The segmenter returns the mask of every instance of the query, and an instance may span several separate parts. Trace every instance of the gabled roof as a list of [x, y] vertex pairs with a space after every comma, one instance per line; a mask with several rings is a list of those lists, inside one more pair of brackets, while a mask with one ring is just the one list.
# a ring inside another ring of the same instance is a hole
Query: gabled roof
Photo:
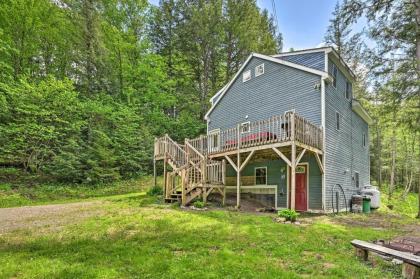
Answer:
[[227, 84], [217, 93], [211, 98], [212, 103], [216, 97], [216, 96], [220, 95], [216, 102], [214, 102], [212, 106], [206, 114], [205, 119], [207, 120], [210, 114], [217, 105], [234, 82], [252, 58], [255, 57], [265, 60], [273, 62], [279, 64], [287, 66], [307, 72], [317, 75], [323, 78], [327, 78], [329, 77], [328, 73], [294, 63], [278, 59], [274, 57], [256, 53], [251, 53], [238, 71], [228, 84]]
[[283, 52], [279, 54], [272, 55], [272, 57], [279, 58], [284, 56], [299, 55], [303, 54], [320, 52], [324, 52], [328, 55], [330, 53], [338, 60], [341, 66], [345, 69], [352, 79], [356, 79], [356, 76], [347, 64], [342, 58], [334, 47], [330, 46], [326, 46], [324, 47], [314, 48], [298, 50], [294, 51], [287, 52]]

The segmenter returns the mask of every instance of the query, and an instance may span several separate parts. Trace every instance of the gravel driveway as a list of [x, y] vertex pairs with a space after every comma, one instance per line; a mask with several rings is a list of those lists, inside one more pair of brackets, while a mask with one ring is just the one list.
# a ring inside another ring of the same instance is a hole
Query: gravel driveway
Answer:
[[101, 214], [100, 205], [104, 202], [98, 201], [91, 201], [89, 202], [82, 202], [63, 204], [50, 205], [30, 206], [11, 208], [0, 208], [0, 234], [2, 234], [21, 229], [48, 228], [53, 230], [65, 225], [79, 222], [88, 217]]

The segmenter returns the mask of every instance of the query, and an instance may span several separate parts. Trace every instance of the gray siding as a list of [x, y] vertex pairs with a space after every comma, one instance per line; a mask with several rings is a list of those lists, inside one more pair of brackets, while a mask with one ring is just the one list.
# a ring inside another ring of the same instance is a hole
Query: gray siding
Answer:
[[[253, 57], [244, 70], [251, 70], [252, 76], [251, 80], [243, 82], [241, 73], [210, 114], [208, 126], [209, 130], [220, 128], [222, 130], [234, 127], [238, 124], [247, 121], [253, 121], [265, 119], [275, 115], [279, 115], [288, 110], [295, 109], [297, 113], [308, 119], [317, 125], [321, 125], [321, 107], [320, 90], [314, 89], [315, 85], [320, 83], [320, 77], [316, 75], [293, 68], [258, 58]], [[264, 62], [265, 73], [255, 78], [255, 67]], [[244, 118], [248, 115], [248, 119]]]
[[[288, 193], [287, 180], [287, 166], [285, 162], [279, 159], [280, 160], [254, 161], [249, 162], [240, 174], [243, 176], [255, 176], [255, 167], [267, 167], [267, 185], [277, 185], [277, 200], [279, 208], [286, 208], [287, 206]], [[322, 177], [317, 162], [313, 155], [305, 154], [300, 163], [309, 163], [309, 187], [308, 185], [309, 196], [308, 201], [309, 209], [316, 210], [322, 210]], [[232, 167], [228, 164], [226, 176], [231, 177], [236, 177], [236, 173]]]
[[324, 50], [319, 52], [309, 53], [303, 54], [287, 55], [279, 57], [276, 57], [279, 59], [298, 64], [318, 70], [323, 71], [325, 71], [325, 54]]
[[[345, 76], [338, 69], [337, 78], [337, 88], [334, 88], [331, 83], [326, 86], [326, 127], [325, 162], [326, 168], [325, 172], [326, 186], [326, 209], [331, 210], [333, 194], [332, 189], [335, 184], [339, 184], [343, 186], [347, 200], [351, 200], [351, 195], [357, 192], [359, 189], [355, 187], [354, 172], [357, 171], [360, 173], [360, 186], [362, 187], [369, 183], [369, 149], [368, 144], [364, 149], [362, 145], [362, 137], [363, 131], [368, 136], [368, 124], [351, 110], [351, 100], [345, 99], [346, 80]], [[341, 116], [340, 131], [336, 130], [336, 112], [339, 112]], [[329, 72], [332, 73], [332, 61], [329, 59]], [[344, 207], [344, 203], [341, 203], [340, 207]]]

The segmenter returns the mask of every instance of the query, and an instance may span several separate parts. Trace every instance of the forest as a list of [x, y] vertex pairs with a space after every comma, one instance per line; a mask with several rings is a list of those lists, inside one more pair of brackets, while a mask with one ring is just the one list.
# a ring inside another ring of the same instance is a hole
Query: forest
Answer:
[[[35, 183], [55, 183], [96, 184], [121, 180], [152, 174], [153, 138], [169, 132], [176, 140], [194, 137], [206, 131], [204, 116], [209, 107], [209, 99], [228, 82], [251, 52], [271, 55], [285, 51], [280, 27], [269, 12], [258, 7], [256, 0], [163, 0], [156, 7], [145, 0], [3, 0], [0, 4], [0, 182], [24, 181], [29, 186]], [[337, 3], [325, 33], [324, 44], [333, 46], [356, 74], [355, 97], [361, 101], [374, 120], [370, 130], [371, 181], [391, 197], [395, 195], [402, 199], [410, 192], [420, 192], [420, 0], [345, 0]], [[359, 21], [366, 22], [362, 31], [354, 28]]]

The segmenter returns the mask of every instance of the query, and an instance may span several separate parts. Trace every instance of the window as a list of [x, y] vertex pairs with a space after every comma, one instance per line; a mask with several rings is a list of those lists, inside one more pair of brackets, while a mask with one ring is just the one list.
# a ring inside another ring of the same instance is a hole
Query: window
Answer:
[[217, 129], [209, 132], [209, 141], [208, 145], [210, 150], [208, 151], [217, 151], [219, 150], [220, 142], [220, 131], [221, 130]]
[[346, 83], [346, 93], [345, 95], [347, 99], [351, 99], [352, 93], [352, 82], [351, 84], [348, 80]]
[[332, 68], [333, 82], [333, 87], [336, 88], [337, 84], [337, 68], [335, 64], [332, 64]]
[[340, 119], [341, 117], [339, 113], [337, 111], [336, 114], [336, 129], [339, 130], [340, 130], [341, 119]]
[[247, 70], [249, 71], [245, 71], [243, 74], [243, 82], [245, 82], [251, 79], [251, 70]]
[[255, 75], [256, 77], [260, 75], [264, 74], [264, 62], [263, 64], [256, 66], [255, 71]]
[[363, 147], [366, 147], [366, 135], [364, 132], [362, 136], [362, 141]]
[[249, 122], [242, 123], [241, 126], [241, 133], [248, 133], [250, 130], [250, 122], [248, 121]]
[[265, 167], [257, 167], [259, 168], [255, 168], [255, 184], [258, 185], [266, 185], [267, 183], [267, 168]]
[[359, 172], [355, 172], [354, 178], [355, 182], [355, 185], [358, 189], [360, 187], [359, 176]]

